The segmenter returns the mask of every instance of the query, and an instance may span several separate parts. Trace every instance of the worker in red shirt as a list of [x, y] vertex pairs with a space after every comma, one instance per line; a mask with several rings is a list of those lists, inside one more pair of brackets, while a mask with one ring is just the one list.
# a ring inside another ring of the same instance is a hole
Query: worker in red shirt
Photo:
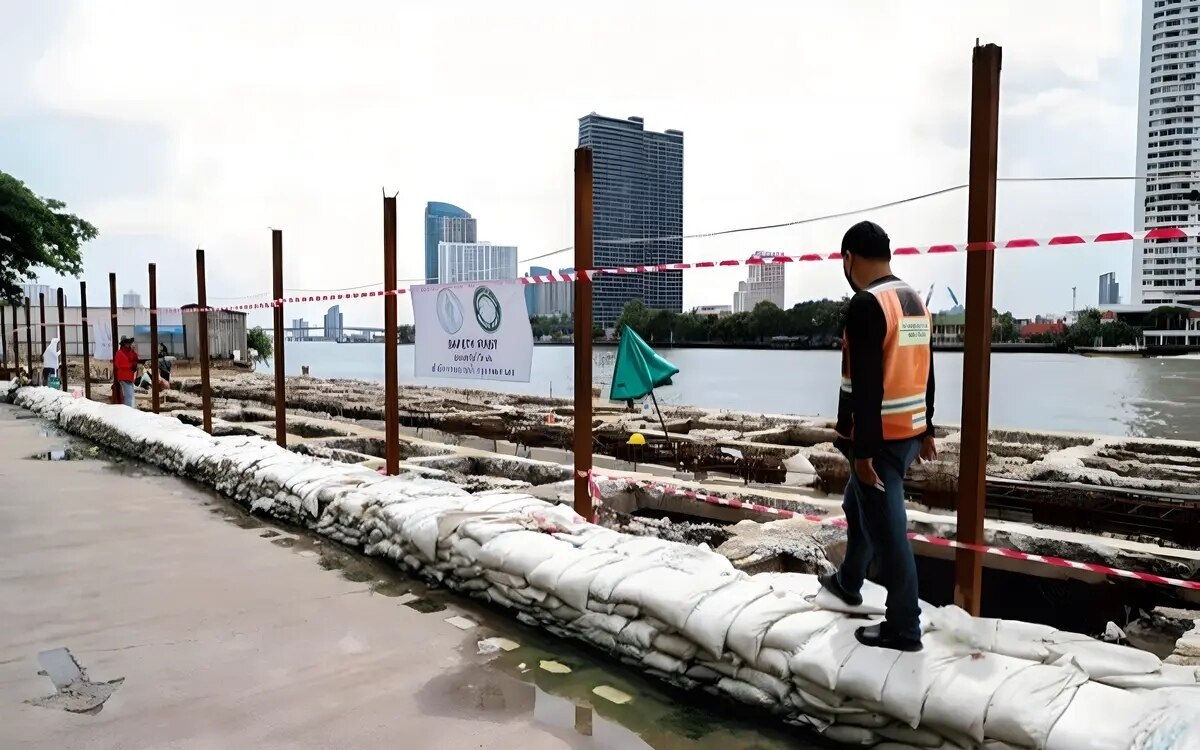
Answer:
[[135, 390], [134, 383], [135, 375], [138, 364], [138, 356], [133, 346], [134, 341], [132, 337], [121, 337], [119, 344], [119, 348], [114, 356], [115, 372], [115, 379], [120, 389], [122, 402], [127, 406], [134, 407], [135, 403]]

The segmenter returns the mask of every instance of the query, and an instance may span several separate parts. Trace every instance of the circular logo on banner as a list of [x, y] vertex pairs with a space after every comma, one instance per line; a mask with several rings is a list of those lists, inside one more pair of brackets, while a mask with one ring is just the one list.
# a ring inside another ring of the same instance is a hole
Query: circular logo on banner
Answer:
[[495, 294], [488, 287], [478, 287], [474, 294], [473, 303], [476, 320], [482, 330], [487, 333], [495, 333], [501, 325], [501, 306]]
[[464, 316], [461, 303], [455, 294], [449, 289], [443, 289], [438, 292], [436, 303], [438, 321], [445, 332], [450, 335], [457, 334], [462, 327], [464, 320]]

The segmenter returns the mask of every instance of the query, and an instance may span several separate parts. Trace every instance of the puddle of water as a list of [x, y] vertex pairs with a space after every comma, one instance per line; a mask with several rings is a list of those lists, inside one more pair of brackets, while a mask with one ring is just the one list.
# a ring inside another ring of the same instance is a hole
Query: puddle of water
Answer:
[[419, 598], [406, 603], [405, 605], [421, 613], [427, 614], [445, 611], [446, 607], [445, 603], [428, 598]]
[[296, 538], [286, 537], [272, 540], [272, 544], [286, 548], [290, 548], [296, 546]]
[[279, 536], [279, 532], [271, 529], [266, 529], [262, 533], [258, 535], [262, 538], [273, 538]]
[[389, 597], [399, 597], [409, 592], [411, 585], [398, 581], [378, 581], [370, 588], [373, 592]]
[[359, 569], [342, 570], [341, 577], [349, 581], [361, 583], [372, 580], [374, 576], [371, 572]]

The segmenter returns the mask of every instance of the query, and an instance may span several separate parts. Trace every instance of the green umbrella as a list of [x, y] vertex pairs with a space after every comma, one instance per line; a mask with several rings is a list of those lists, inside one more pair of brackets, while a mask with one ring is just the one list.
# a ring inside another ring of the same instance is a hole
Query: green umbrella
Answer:
[[616, 401], [636, 400], [652, 394], [654, 388], [671, 384], [671, 378], [680, 372], [679, 368], [660, 356], [631, 328], [626, 326], [621, 333], [614, 370], [610, 395], [610, 399]]
[[632, 401], [650, 395], [663, 427], [664, 435], [669, 436], [654, 394], [654, 388], [671, 384], [671, 378], [680, 372], [679, 368], [660, 356], [629, 326], [625, 326], [621, 333], [609, 398], [614, 401]]

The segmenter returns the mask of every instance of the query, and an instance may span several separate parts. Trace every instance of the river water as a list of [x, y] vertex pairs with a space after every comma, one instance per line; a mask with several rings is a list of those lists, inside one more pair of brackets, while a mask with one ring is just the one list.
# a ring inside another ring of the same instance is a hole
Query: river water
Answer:
[[[992, 356], [990, 425], [999, 427], [1200, 440], [1200, 357], [1156, 358], [1090, 358], [1069, 354], [1001, 354]], [[835, 351], [733, 350], [719, 349], [666, 349], [659, 352], [682, 370], [673, 385], [659, 390], [660, 403], [763, 413], [833, 417], [836, 411], [841, 356]], [[400, 346], [399, 355], [401, 383], [474, 388], [515, 393], [570, 397], [573, 393], [573, 349], [567, 346], [535, 346], [530, 383], [520, 383], [415, 377], [413, 346]], [[298, 375], [305, 364], [313, 377], [383, 380], [383, 344], [338, 344], [330, 342], [288, 342], [285, 349], [288, 375]], [[935, 354], [936, 422], [955, 423], [961, 418], [962, 353]], [[593, 379], [606, 393], [617, 350], [603, 347], [593, 354]]]

